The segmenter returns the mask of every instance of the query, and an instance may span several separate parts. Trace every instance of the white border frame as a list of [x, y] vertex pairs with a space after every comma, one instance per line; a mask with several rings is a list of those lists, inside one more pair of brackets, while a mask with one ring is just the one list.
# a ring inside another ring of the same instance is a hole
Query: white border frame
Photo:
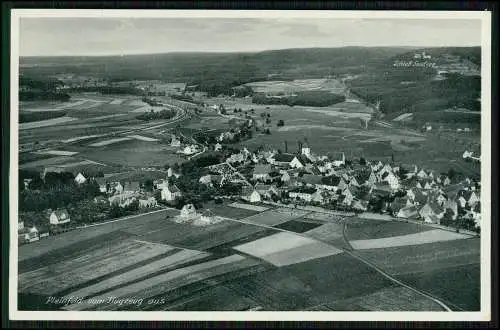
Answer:
[[[11, 14], [11, 88], [10, 92], [11, 102], [10, 130], [11, 134], [9, 183], [10, 223], [9, 288], [9, 320], [44, 320], [139, 321], [153, 320], [160, 321], [245, 321], [249, 320], [258, 321], [491, 321], [491, 315], [491, 231], [491, 104], [491, 12], [487, 11], [325, 11], [310, 11], [220, 10], [125, 10], [22, 9], [12, 9]], [[481, 153], [481, 214], [484, 225], [481, 232], [481, 312], [316, 312], [157, 312], [128, 312], [82, 311], [78, 312], [60, 311], [18, 311], [17, 306], [18, 276], [17, 261], [18, 252], [17, 237], [18, 200], [18, 104], [19, 44], [19, 21], [21, 17], [57, 17], [142, 18], [163, 18], [167, 17], [186, 18], [208, 17], [217, 18], [296, 18], [375, 19], [479, 19], [482, 24], [482, 59], [481, 67], [482, 73]]]

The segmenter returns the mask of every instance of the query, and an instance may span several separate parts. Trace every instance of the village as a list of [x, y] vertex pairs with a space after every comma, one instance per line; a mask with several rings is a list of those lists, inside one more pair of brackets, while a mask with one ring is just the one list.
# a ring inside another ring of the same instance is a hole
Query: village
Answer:
[[[209, 210], [198, 212], [190, 199], [185, 198], [188, 192], [180, 189], [177, 183], [184, 175], [184, 189], [210, 189], [211, 193], [197, 204], [197, 208], [203, 207], [203, 203], [213, 200], [220, 204], [225, 200], [244, 202], [257, 205], [272, 204], [290, 207], [313, 207], [340, 212], [362, 213], [367, 212], [380, 214], [407, 221], [414, 221], [479, 232], [481, 219], [480, 206], [480, 183], [467, 177], [457, 179], [453, 173], [445, 174], [422, 168], [404, 168], [397, 164], [367, 161], [363, 158], [347, 160], [344, 152], [331, 153], [327, 155], [316, 155], [306, 143], [299, 142], [299, 152], [291, 153], [272, 150], [259, 150], [252, 152], [246, 148], [236, 149], [221, 145], [223, 134], [215, 144], [202, 150], [223, 155], [220, 162], [197, 169], [196, 175], [185, 171], [180, 166], [168, 168], [164, 179], [147, 182], [130, 181], [114, 182], [102, 177], [87, 177], [82, 172], [74, 175], [74, 183], [78, 186], [93, 184], [96, 189], [91, 205], [129, 211], [129, 213], [114, 212], [114, 217], [172, 207], [182, 210], [176, 221], [193, 221], [199, 225], [204, 225], [219, 221]], [[26, 224], [20, 215], [18, 231], [20, 244], [31, 243], [62, 231], [66, 231], [76, 227], [70, 223], [74, 216], [69, 209], [44, 210], [45, 224]], [[180, 137], [172, 134], [171, 145], [177, 147], [180, 153], [187, 155], [200, 154], [200, 147], [194, 144], [183, 145]], [[95, 221], [105, 221], [112, 217], [109, 212], [100, 215]], [[46, 169], [40, 176], [43, 180], [54, 169]], [[30, 189], [30, 180], [24, 180], [25, 189]], [[464, 153], [463, 158], [472, 156]]]

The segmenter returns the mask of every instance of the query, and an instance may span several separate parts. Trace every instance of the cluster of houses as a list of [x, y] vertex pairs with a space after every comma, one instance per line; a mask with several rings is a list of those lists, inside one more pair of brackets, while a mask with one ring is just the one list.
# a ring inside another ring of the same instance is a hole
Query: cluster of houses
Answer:
[[[321, 206], [329, 206], [334, 205], [339, 208], [361, 211], [368, 210], [370, 201], [376, 198], [381, 199], [380, 211], [389, 213], [396, 217], [408, 219], [419, 219], [429, 223], [439, 224], [447, 211], [453, 220], [460, 216], [471, 217], [479, 227], [480, 219], [479, 184], [469, 179], [453, 184], [448, 176], [423, 169], [416, 166], [408, 170], [402, 169], [398, 166], [380, 162], [366, 162], [346, 165], [345, 153], [337, 153], [326, 156], [315, 155], [307, 145], [302, 145], [300, 153], [295, 154], [266, 151], [252, 153], [245, 148], [227, 158], [225, 162], [237, 167], [241, 165], [247, 166], [251, 164], [253, 171], [248, 176], [248, 184], [242, 188], [240, 197], [249, 202], [256, 203], [267, 200], [289, 203], [300, 203]], [[234, 182], [238, 181], [231, 168], [221, 167], [228, 169], [217, 174], [210, 174], [200, 178], [200, 182], [207, 184], [217, 184], [222, 185], [226, 182]]]
[[49, 227], [52, 226], [57, 226], [64, 225], [70, 223], [70, 217], [68, 211], [65, 209], [50, 210], [49, 208], [45, 213], [47, 220], [47, 224], [42, 224], [39, 229], [35, 226], [27, 227], [26, 228], [23, 220], [18, 220], [18, 240], [19, 244], [23, 244], [30, 243], [37, 241], [46, 237], [50, 236]]
[[199, 146], [195, 144], [190, 144], [184, 145], [182, 144], [180, 139], [174, 134], [172, 134], [171, 139], [170, 146], [175, 147], [173, 148], [178, 148], [177, 153], [182, 154], [186, 156], [190, 156], [198, 153], [201, 151]]
[[203, 226], [213, 224], [222, 220], [214, 214], [209, 208], [200, 213], [196, 209], [193, 204], [185, 204], [181, 210], [179, 216], [177, 216], [175, 221], [179, 223], [184, 223], [189, 222], [197, 226]]

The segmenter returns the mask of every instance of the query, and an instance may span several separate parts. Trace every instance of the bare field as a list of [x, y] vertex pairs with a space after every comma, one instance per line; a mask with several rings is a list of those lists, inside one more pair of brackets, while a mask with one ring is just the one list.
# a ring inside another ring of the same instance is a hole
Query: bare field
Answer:
[[422, 224], [417, 224], [394, 221], [386, 221], [351, 218], [346, 220], [347, 226], [346, 231], [346, 235], [349, 240], [358, 240], [373, 239], [388, 238], [398, 236], [430, 231], [433, 228]]
[[150, 258], [169, 251], [172, 247], [156, 245], [150, 245], [133, 241], [123, 241], [116, 245], [93, 251], [88, 255], [83, 255], [78, 258], [59, 263], [31, 272], [20, 275], [19, 280], [21, 290], [32, 293], [46, 294], [50, 295], [69, 287], [74, 286], [136, 263], [146, 258]]
[[359, 251], [356, 252], [385, 270], [392, 274], [402, 274], [420, 272], [425, 272], [431, 270], [436, 270], [463, 265], [468, 265], [480, 262], [480, 242], [478, 238], [470, 238], [468, 239], [463, 239], [431, 243], [415, 245], [410, 245]]
[[114, 145], [110, 145], [100, 149], [86, 151], [82, 152], [84, 156], [94, 160], [127, 166], [142, 167], [148, 167], [163, 166], [166, 164], [182, 163], [186, 160], [175, 153], [175, 149], [159, 142], [148, 142], [135, 140], [128, 138], [130, 140]]
[[394, 247], [410, 245], [417, 245], [452, 240], [459, 240], [468, 238], [471, 236], [466, 235], [439, 229], [435, 229], [417, 233], [373, 239], [361, 240], [351, 240], [350, 243], [353, 248], [357, 250], [376, 249], [391, 247]]
[[282, 211], [271, 210], [261, 213], [242, 219], [242, 220], [253, 223], [267, 225], [271, 226], [279, 224], [300, 216], [304, 214], [298, 214], [297, 216], [293, 211], [295, 210], [289, 209]]
[[327, 304], [330, 310], [351, 310], [355, 311], [359, 310], [378, 311], [443, 311], [443, 308], [438, 304], [433, 301], [406, 288], [402, 287], [387, 287], [367, 295], [365, 295], [336, 302]]

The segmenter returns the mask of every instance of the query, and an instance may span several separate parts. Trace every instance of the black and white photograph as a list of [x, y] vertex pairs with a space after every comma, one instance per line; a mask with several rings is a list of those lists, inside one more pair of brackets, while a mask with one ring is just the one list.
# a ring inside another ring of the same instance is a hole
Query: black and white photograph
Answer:
[[294, 11], [140, 10], [46, 10], [13, 9], [11, 21], [10, 277], [10, 314], [12, 319], [113, 319], [117, 315], [124, 320], [162, 319], [361, 320], [427, 320], [488, 321], [490, 316], [490, 216], [491, 16], [489, 12]]

